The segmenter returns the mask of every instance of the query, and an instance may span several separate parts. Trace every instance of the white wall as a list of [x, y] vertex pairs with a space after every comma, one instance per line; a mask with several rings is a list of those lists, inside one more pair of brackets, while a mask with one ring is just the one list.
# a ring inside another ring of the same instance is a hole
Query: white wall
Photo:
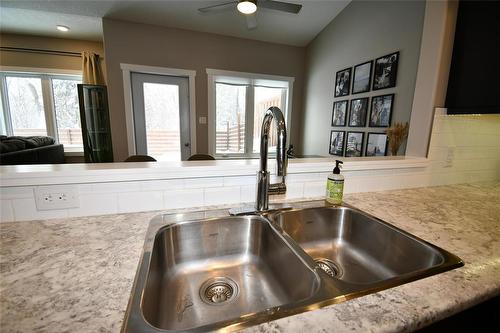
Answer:
[[[255, 176], [218, 176], [203, 178], [191, 178], [114, 182], [103, 182], [91, 184], [76, 184], [79, 192], [80, 208], [45, 211], [37, 211], [35, 203], [33, 186], [9, 187], [1, 187], [1, 222], [80, 216], [159, 210], [188, 207], [193, 208], [217, 205], [236, 205], [247, 202], [253, 202], [255, 195]], [[450, 116], [444, 114], [442, 109], [438, 109], [435, 115], [427, 167], [395, 168], [372, 170], [353, 170], [344, 172], [346, 179], [345, 193], [352, 193], [439, 185], [500, 179], [500, 115], [484, 115]], [[299, 164], [292, 165], [287, 181], [288, 189], [287, 195], [277, 199], [282, 200], [289, 199], [322, 198], [325, 190], [326, 170], [332, 164], [332, 160], [327, 160], [314, 171], [302, 172], [311, 168], [301, 168]]]

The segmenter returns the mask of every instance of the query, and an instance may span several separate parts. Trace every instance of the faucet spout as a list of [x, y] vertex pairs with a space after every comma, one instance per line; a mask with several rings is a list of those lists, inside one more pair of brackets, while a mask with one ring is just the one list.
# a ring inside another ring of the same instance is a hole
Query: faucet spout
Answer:
[[[256, 209], [258, 211], [268, 210], [269, 194], [284, 194], [286, 191], [286, 186], [285, 181], [287, 164], [286, 143], [286, 127], [283, 114], [278, 107], [270, 107], [266, 112], [262, 123], [260, 149], [260, 169], [257, 175], [257, 186]], [[268, 151], [268, 147], [271, 123], [273, 119], [275, 120], [277, 133], [277, 145], [276, 154], [277, 176], [282, 177], [281, 182], [276, 184], [270, 184], [270, 175], [267, 169]]]

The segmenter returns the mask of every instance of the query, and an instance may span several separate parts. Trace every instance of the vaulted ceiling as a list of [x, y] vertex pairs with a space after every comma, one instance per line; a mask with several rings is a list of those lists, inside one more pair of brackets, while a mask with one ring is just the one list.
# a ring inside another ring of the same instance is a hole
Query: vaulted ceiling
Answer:
[[[188, 0], [180, 1], [167, 0], [163, 1], [94, 1], [74, 0], [0, 1], [0, 28], [1, 32], [91, 40], [102, 40], [102, 23], [101, 18], [105, 18], [206, 32], [297, 46], [305, 46], [334, 18], [345, 8], [350, 1], [344, 0], [282, 0], [303, 5], [298, 15], [263, 8], [259, 8], [256, 14], [258, 25], [256, 29], [251, 30], [247, 29], [246, 18], [232, 6], [209, 13], [202, 14], [196, 9], [207, 6], [227, 2], [227, 0], [215, 1]], [[71, 30], [66, 34], [54, 29], [57, 24], [69, 26]]]

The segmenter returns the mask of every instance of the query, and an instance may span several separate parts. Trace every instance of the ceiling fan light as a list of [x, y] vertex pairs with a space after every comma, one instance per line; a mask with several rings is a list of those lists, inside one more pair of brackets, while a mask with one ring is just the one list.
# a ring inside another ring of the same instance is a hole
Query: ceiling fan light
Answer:
[[56, 25], [56, 28], [58, 31], [67, 32], [71, 29], [70, 28], [66, 26], [62, 25]]
[[243, 0], [245, 1], [240, 1], [237, 5], [237, 7], [238, 11], [244, 14], [252, 14], [256, 12], [257, 8], [255, 1], [251, 0]]

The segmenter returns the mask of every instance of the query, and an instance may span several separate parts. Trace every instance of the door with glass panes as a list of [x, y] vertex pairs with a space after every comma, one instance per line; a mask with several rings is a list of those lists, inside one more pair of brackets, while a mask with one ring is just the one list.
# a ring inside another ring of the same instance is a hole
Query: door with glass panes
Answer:
[[132, 72], [131, 76], [133, 105], [133, 112], [136, 155], [148, 155], [159, 161], [174, 161], [187, 160], [191, 154], [190, 131], [189, 92], [189, 82], [187, 77], [183, 77], [138, 73]]

